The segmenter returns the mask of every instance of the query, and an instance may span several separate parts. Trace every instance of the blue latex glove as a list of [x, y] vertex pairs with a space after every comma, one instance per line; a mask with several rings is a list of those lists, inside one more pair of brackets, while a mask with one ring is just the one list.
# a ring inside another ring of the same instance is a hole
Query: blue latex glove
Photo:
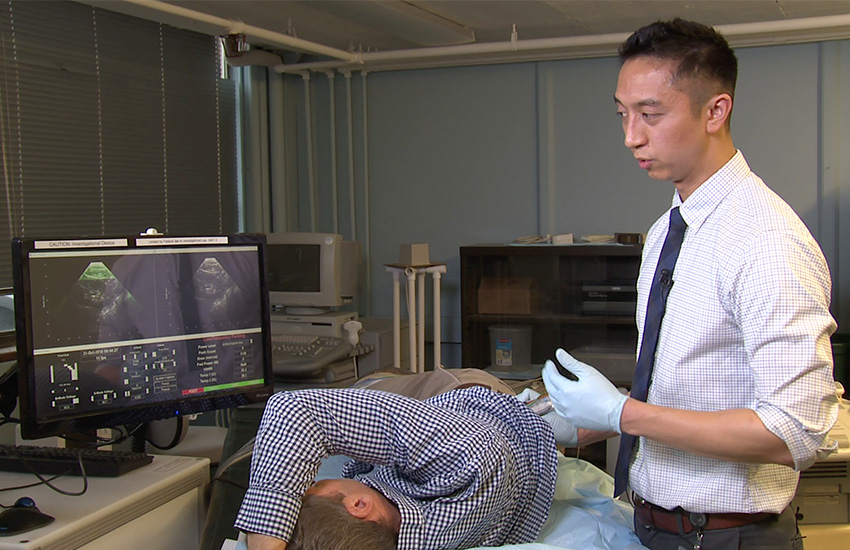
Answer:
[[541, 394], [530, 388], [526, 388], [516, 395], [517, 399], [526, 404], [534, 401], [541, 397]]
[[620, 421], [623, 407], [628, 397], [620, 392], [606, 377], [593, 367], [577, 360], [562, 349], [557, 349], [555, 356], [559, 363], [578, 377], [576, 382], [560, 375], [552, 360], [547, 360], [543, 370], [543, 379], [550, 398], [558, 414], [577, 427], [595, 430], [621, 432]]
[[541, 418], [553, 427], [556, 444], [569, 447], [576, 447], [578, 444], [578, 436], [577, 427], [562, 417], [555, 411], [544, 414]]
[[538, 401], [542, 395], [528, 387], [515, 396], [522, 402], [528, 404], [534, 402], [543, 404], [543, 409], [548, 409], [548, 412], [538, 412], [535, 407], [531, 407], [542, 416], [540, 417], [552, 427], [555, 437], [556, 443], [563, 446], [574, 447], [578, 445], [578, 437], [577, 428], [565, 419], [558, 415], [556, 411], [552, 410], [551, 398], [544, 403]]

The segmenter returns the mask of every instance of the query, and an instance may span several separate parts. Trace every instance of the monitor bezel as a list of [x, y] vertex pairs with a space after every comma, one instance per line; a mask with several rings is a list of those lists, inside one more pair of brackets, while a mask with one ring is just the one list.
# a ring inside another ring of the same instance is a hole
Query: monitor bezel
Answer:
[[[35, 243], [46, 241], [82, 241], [94, 239], [90, 237], [68, 238], [13, 238], [12, 243], [12, 258], [14, 289], [19, 409], [22, 439], [35, 439], [83, 432], [88, 433], [101, 428], [113, 428], [246, 405], [265, 402], [274, 392], [273, 381], [270, 315], [271, 308], [268, 296], [267, 252], [265, 234], [241, 234], [164, 236], [131, 236], [93, 237], [105, 240], [126, 240], [127, 246], [104, 246], [101, 250], [138, 248], [140, 242], [154, 242], [149, 239], [168, 239], [172, 244], [161, 245], [170, 248], [190, 248], [196, 246], [210, 246], [210, 241], [223, 238], [226, 242], [218, 242], [213, 246], [257, 246], [260, 269], [260, 292], [263, 371], [263, 385], [246, 388], [242, 387], [160, 403], [150, 403], [116, 409], [69, 415], [65, 417], [39, 417], [32, 405], [35, 399], [34, 374], [33, 316], [29, 267], [29, 253], [35, 250]], [[149, 243], [145, 248], [153, 248]]]

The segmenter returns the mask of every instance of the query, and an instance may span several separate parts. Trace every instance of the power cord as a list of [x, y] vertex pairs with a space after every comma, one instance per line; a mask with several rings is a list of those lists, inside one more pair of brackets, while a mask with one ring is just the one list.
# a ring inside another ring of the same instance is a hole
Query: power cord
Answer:
[[17, 452], [15, 446], [8, 446], [9, 449], [17, 458], [40, 482], [23, 486], [4, 488], [0, 489], [0, 491], [7, 491], [33, 487], [40, 485], [44, 485], [58, 493], [67, 496], [81, 496], [87, 492], [88, 486], [88, 478], [82, 458], [82, 453], [86, 448], [74, 449], [77, 459], [77, 463], [83, 483], [82, 489], [78, 491], [69, 491], [55, 486], [51, 482], [66, 475], [74, 470], [73, 468], [69, 469], [66, 473], [55, 475], [47, 479], [41, 474], [31, 465], [27, 459]]

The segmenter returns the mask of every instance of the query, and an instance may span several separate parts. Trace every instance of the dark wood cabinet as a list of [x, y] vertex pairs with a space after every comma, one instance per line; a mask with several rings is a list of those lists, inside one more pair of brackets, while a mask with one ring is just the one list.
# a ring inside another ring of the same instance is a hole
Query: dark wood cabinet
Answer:
[[485, 368], [491, 365], [490, 326], [531, 326], [531, 364], [540, 365], [561, 346], [599, 369], [619, 385], [630, 385], [633, 370], [637, 332], [635, 326], [635, 286], [640, 264], [641, 246], [614, 244], [590, 245], [476, 245], [460, 247], [461, 276], [462, 360], [465, 367]]

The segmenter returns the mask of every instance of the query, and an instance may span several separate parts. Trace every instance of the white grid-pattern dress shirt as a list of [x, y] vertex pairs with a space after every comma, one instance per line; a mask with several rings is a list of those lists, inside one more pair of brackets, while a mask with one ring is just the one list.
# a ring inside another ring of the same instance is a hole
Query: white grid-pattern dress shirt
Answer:
[[252, 462], [250, 484], [235, 524], [239, 529], [289, 540], [300, 508], [302, 495], [312, 482], [323, 458], [332, 455], [345, 455], [357, 460], [346, 465], [343, 474], [375, 488], [398, 506], [402, 520], [398, 544], [399, 550], [449, 549], [533, 542], [547, 517], [556, 481], [556, 447], [551, 427], [516, 398], [479, 387], [448, 392], [423, 401], [384, 392], [361, 389], [320, 389], [278, 393], [269, 400], [257, 435]]
[[[828, 268], [819, 246], [794, 211], [754, 174], [740, 152], [682, 203], [676, 193], [672, 206], [678, 206], [688, 226], [673, 276], [674, 282], [667, 303], [647, 402], [677, 409], [709, 411], [743, 408], [753, 409], [768, 429], [788, 445], [798, 471], [812, 465], [837, 414], [837, 400], [834, 391], [830, 337], [836, 326], [829, 312], [831, 282]], [[642, 497], [669, 510], [678, 506], [693, 512], [781, 512], [794, 496], [799, 473], [782, 465], [736, 463], [701, 457], [640, 437], [630, 468], [631, 488]], [[666, 213], [649, 229], [638, 283], [637, 326], [643, 328], [646, 303], [657, 260], [667, 229]]]

